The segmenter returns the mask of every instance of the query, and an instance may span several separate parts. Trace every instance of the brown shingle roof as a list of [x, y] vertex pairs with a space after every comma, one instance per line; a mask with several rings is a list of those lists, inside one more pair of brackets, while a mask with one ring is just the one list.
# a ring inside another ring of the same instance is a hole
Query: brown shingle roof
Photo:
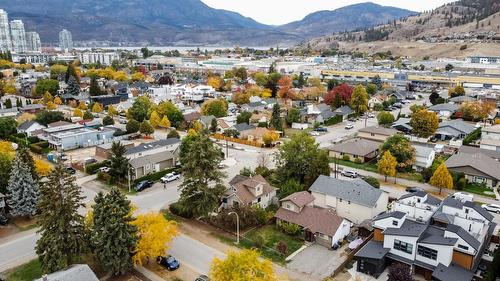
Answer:
[[359, 132], [363, 132], [376, 134], [388, 136], [391, 136], [397, 133], [398, 131], [394, 129], [375, 126], [371, 126], [369, 127], [363, 128], [359, 130]]
[[264, 195], [271, 193], [277, 189], [273, 187], [265, 180], [265, 178], [260, 175], [256, 175], [252, 177], [238, 182], [232, 185], [236, 190], [235, 192], [241, 203], [246, 204], [251, 204], [254, 200], [258, 198], [251, 193], [248, 189], [255, 187], [259, 184], [262, 184], [263, 188], [263, 192], [259, 197], [266, 196]]
[[307, 229], [314, 233], [318, 232], [326, 235], [333, 236], [336, 232], [341, 224], [343, 220], [343, 218], [337, 215], [336, 212], [331, 209], [324, 209], [322, 208], [305, 206], [300, 213], [298, 213], [282, 208], [278, 209], [275, 215], [275, 217], [281, 220], [299, 225], [306, 229]]
[[281, 201], [290, 201], [296, 205], [300, 208], [314, 201], [314, 197], [308, 192], [307, 191], [303, 191], [301, 192], [297, 192], [290, 195], [280, 200]]
[[352, 155], [365, 156], [379, 149], [380, 144], [379, 142], [363, 139], [357, 138], [337, 144], [330, 147], [329, 150], [332, 151], [350, 154]]

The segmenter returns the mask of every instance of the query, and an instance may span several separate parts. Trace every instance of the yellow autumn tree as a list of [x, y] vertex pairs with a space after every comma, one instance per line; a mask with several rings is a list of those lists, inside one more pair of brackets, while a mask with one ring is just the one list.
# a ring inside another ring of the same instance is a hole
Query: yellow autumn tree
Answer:
[[151, 213], [143, 214], [138, 215], [136, 219], [131, 223], [138, 228], [138, 241], [136, 245], [135, 252], [133, 259], [134, 264], [141, 265], [144, 260], [158, 257], [156, 256], [164, 255], [168, 248], [170, 243], [178, 233], [177, 222], [166, 220], [162, 213]]
[[442, 162], [438, 167], [434, 173], [430, 180], [430, 184], [434, 186], [439, 188], [439, 194], [441, 194], [443, 188], [452, 189], [453, 187], [453, 179], [446, 166], [445, 162]]
[[133, 73], [131, 77], [132, 81], [141, 81], [145, 80], [145, 75], [141, 72], [137, 72]]
[[58, 107], [57, 106], [54, 102], [50, 101], [46, 103], [46, 108], [50, 110], [54, 110]]
[[192, 127], [190, 130], [189, 128], [187, 135], [190, 136], [196, 136], [198, 134]]
[[58, 96], [56, 96], [53, 101], [56, 105], [61, 105], [62, 103], [62, 101], [60, 97]]
[[87, 110], [87, 106], [85, 102], [81, 101], [80, 100], [78, 107], [78, 109], [83, 110]]
[[272, 91], [270, 89], [266, 88], [262, 91], [261, 97], [264, 98], [270, 98], [272, 95]]
[[42, 99], [43, 99], [43, 103], [46, 104], [49, 102], [52, 102], [53, 101], [53, 97], [51, 93], [47, 91], [46, 91], [43, 96]]
[[93, 104], [92, 108], [92, 112], [97, 113], [99, 113], [103, 111], [103, 109], [101, 105], [101, 104], [96, 102], [96, 103]]
[[40, 175], [42, 177], [47, 176], [50, 172], [52, 168], [48, 162], [36, 158], [34, 159], [35, 165], [35, 169], [39, 176]]
[[274, 131], [270, 131], [270, 130], [266, 132], [265, 132], [262, 138], [264, 143], [267, 145], [269, 145], [278, 140], [279, 138], [279, 134]]
[[199, 133], [200, 132], [203, 130], [203, 124], [202, 126], [201, 122], [197, 121], [194, 121], [191, 126], [193, 130], [194, 128], [195, 132]]
[[165, 128], [169, 128], [171, 127], [171, 123], [166, 115], [161, 119], [161, 123], [160, 121], [159, 126]]
[[207, 80], [207, 84], [212, 87], [216, 90], [219, 90], [224, 84], [224, 82], [221, 77], [215, 76], [210, 76]]
[[391, 154], [389, 150], [385, 151], [382, 157], [378, 162], [378, 169], [379, 173], [385, 176], [385, 181], [387, 181], [387, 176], [395, 176], [396, 172], [397, 162], [396, 158]]
[[84, 114], [81, 109], [77, 108], [76, 108], [73, 113], [73, 116], [76, 117], [80, 117], [82, 118]]
[[247, 281], [274, 281], [278, 280], [274, 272], [273, 265], [269, 260], [261, 259], [259, 253], [255, 250], [246, 249], [238, 252], [234, 251], [229, 251], [226, 258], [224, 260], [217, 257], [213, 258], [209, 275], [212, 281], [231, 281], [236, 280]]
[[127, 81], [129, 79], [127, 74], [123, 71], [118, 71], [114, 73], [113, 74], [113, 79], [117, 81]]
[[110, 106], [109, 104], [108, 109], [107, 111], [108, 115], [112, 117], [117, 115], [118, 113], [118, 112], [111, 104]]
[[0, 141], [0, 154], [3, 154], [8, 156], [11, 160], [14, 159], [15, 155], [15, 151], [11, 142], [7, 141]]
[[161, 117], [159, 115], [156, 110], [155, 110], [151, 112], [150, 119], [149, 121], [152, 127], [157, 128], [159, 125], [161, 121]]

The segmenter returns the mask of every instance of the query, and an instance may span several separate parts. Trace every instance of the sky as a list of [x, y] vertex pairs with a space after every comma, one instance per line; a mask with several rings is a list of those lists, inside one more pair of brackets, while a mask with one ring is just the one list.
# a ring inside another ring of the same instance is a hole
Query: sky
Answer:
[[[244, 16], [250, 17], [259, 22], [271, 25], [278, 25], [288, 23], [293, 21], [300, 20], [310, 13], [321, 10], [330, 10], [357, 3], [366, 2], [370, 0], [276, 0], [201, 0], [206, 4], [213, 8], [222, 9], [238, 12]], [[420, 12], [438, 7], [454, 0], [400, 0], [396, 1], [392, 0], [372, 0], [370, 1], [381, 5], [398, 7]]]

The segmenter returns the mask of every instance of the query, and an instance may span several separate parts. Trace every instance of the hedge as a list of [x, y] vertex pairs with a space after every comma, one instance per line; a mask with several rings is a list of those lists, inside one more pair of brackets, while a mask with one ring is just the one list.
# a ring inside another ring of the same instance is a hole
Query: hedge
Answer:
[[341, 115], [336, 115], [336, 116], [329, 118], [326, 122], [325, 120], [324, 125], [329, 126], [337, 124], [343, 121], [343, 119]]
[[175, 167], [168, 169], [154, 173], [149, 174], [145, 176], [138, 178], [134, 180], [134, 185], [135, 185], [140, 182], [146, 180], [153, 181], [158, 181], [164, 176], [169, 173], [173, 172], [177, 172], [181, 170], [180, 169], [179, 167]]
[[49, 147], [49, 143], [46, 141], [39, 141], [41, 142], [34, 143], [29, 145], [30, 150], [34, 152], [39, 154], [43, 154], [45, 149]]
[[97, 173], [99, 168], [108, 166], [110, 165], [110, 161], [108, 160], [104, 160], [104, 161], [96, 163], [87, 164], [85, 167], [86, 172], [89, 174], [95, 174]]
[[477, 140], [481, 137], [481, 128], [478, 128], [476, 129], [464, 138], [463, 143], [465, 145], [467, 145]]

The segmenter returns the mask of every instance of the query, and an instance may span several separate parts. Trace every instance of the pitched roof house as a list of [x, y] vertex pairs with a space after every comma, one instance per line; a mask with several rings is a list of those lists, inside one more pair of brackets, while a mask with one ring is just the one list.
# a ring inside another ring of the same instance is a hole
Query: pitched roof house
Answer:
[[265, 178], [260, 175], [256, 175], [252, 177], [246, 177], [238, 175], [230, 181], [230, 185], [224, 194], [222, 207], [227, 208], [235, 206], [240, 206], [259, 205], [263, 208], [266, 208], [270, 205], [275, 202], [276, 194], [277, 189], [269, 184]]
[[362, 163], [370, 160], [374, 158], [378, 155], [379, 148], [381, 143], [376, 141], [359, 138], [348, 140], [331, 146], [328, 148], [330, 157], [344, 158], [344, 156], [348, 156], [350, 160], [354, 160], [359, 159]]
[[481, 152], [473, 153], [474, 154], [459, 151], [446, 160], [446, 166], [451, 171], [464, 173], [466, 178], [470, 182], [483, 183], [492, 188], [496, 187], [500, 181], [500, 163], [491, 157]]
[[466, 136], [471, 133], [476, 129], [474, 125], [468, 123], [458, 119], [454, 120], [446, 121], [440, 123], [438, 128], [435, 134], [436, 137], [442, 140], [450, 139], [455, 138], [462, 139]]
[[358, 137], [364, 139], [382, 142], [384, 142], [391, 136], [397, 133], [398, 133], [398, 131], [394, 129], [390, 128], [386, 128], [377, 126], [368, 126], [370, 127], [363, 128], [358, 131]]

